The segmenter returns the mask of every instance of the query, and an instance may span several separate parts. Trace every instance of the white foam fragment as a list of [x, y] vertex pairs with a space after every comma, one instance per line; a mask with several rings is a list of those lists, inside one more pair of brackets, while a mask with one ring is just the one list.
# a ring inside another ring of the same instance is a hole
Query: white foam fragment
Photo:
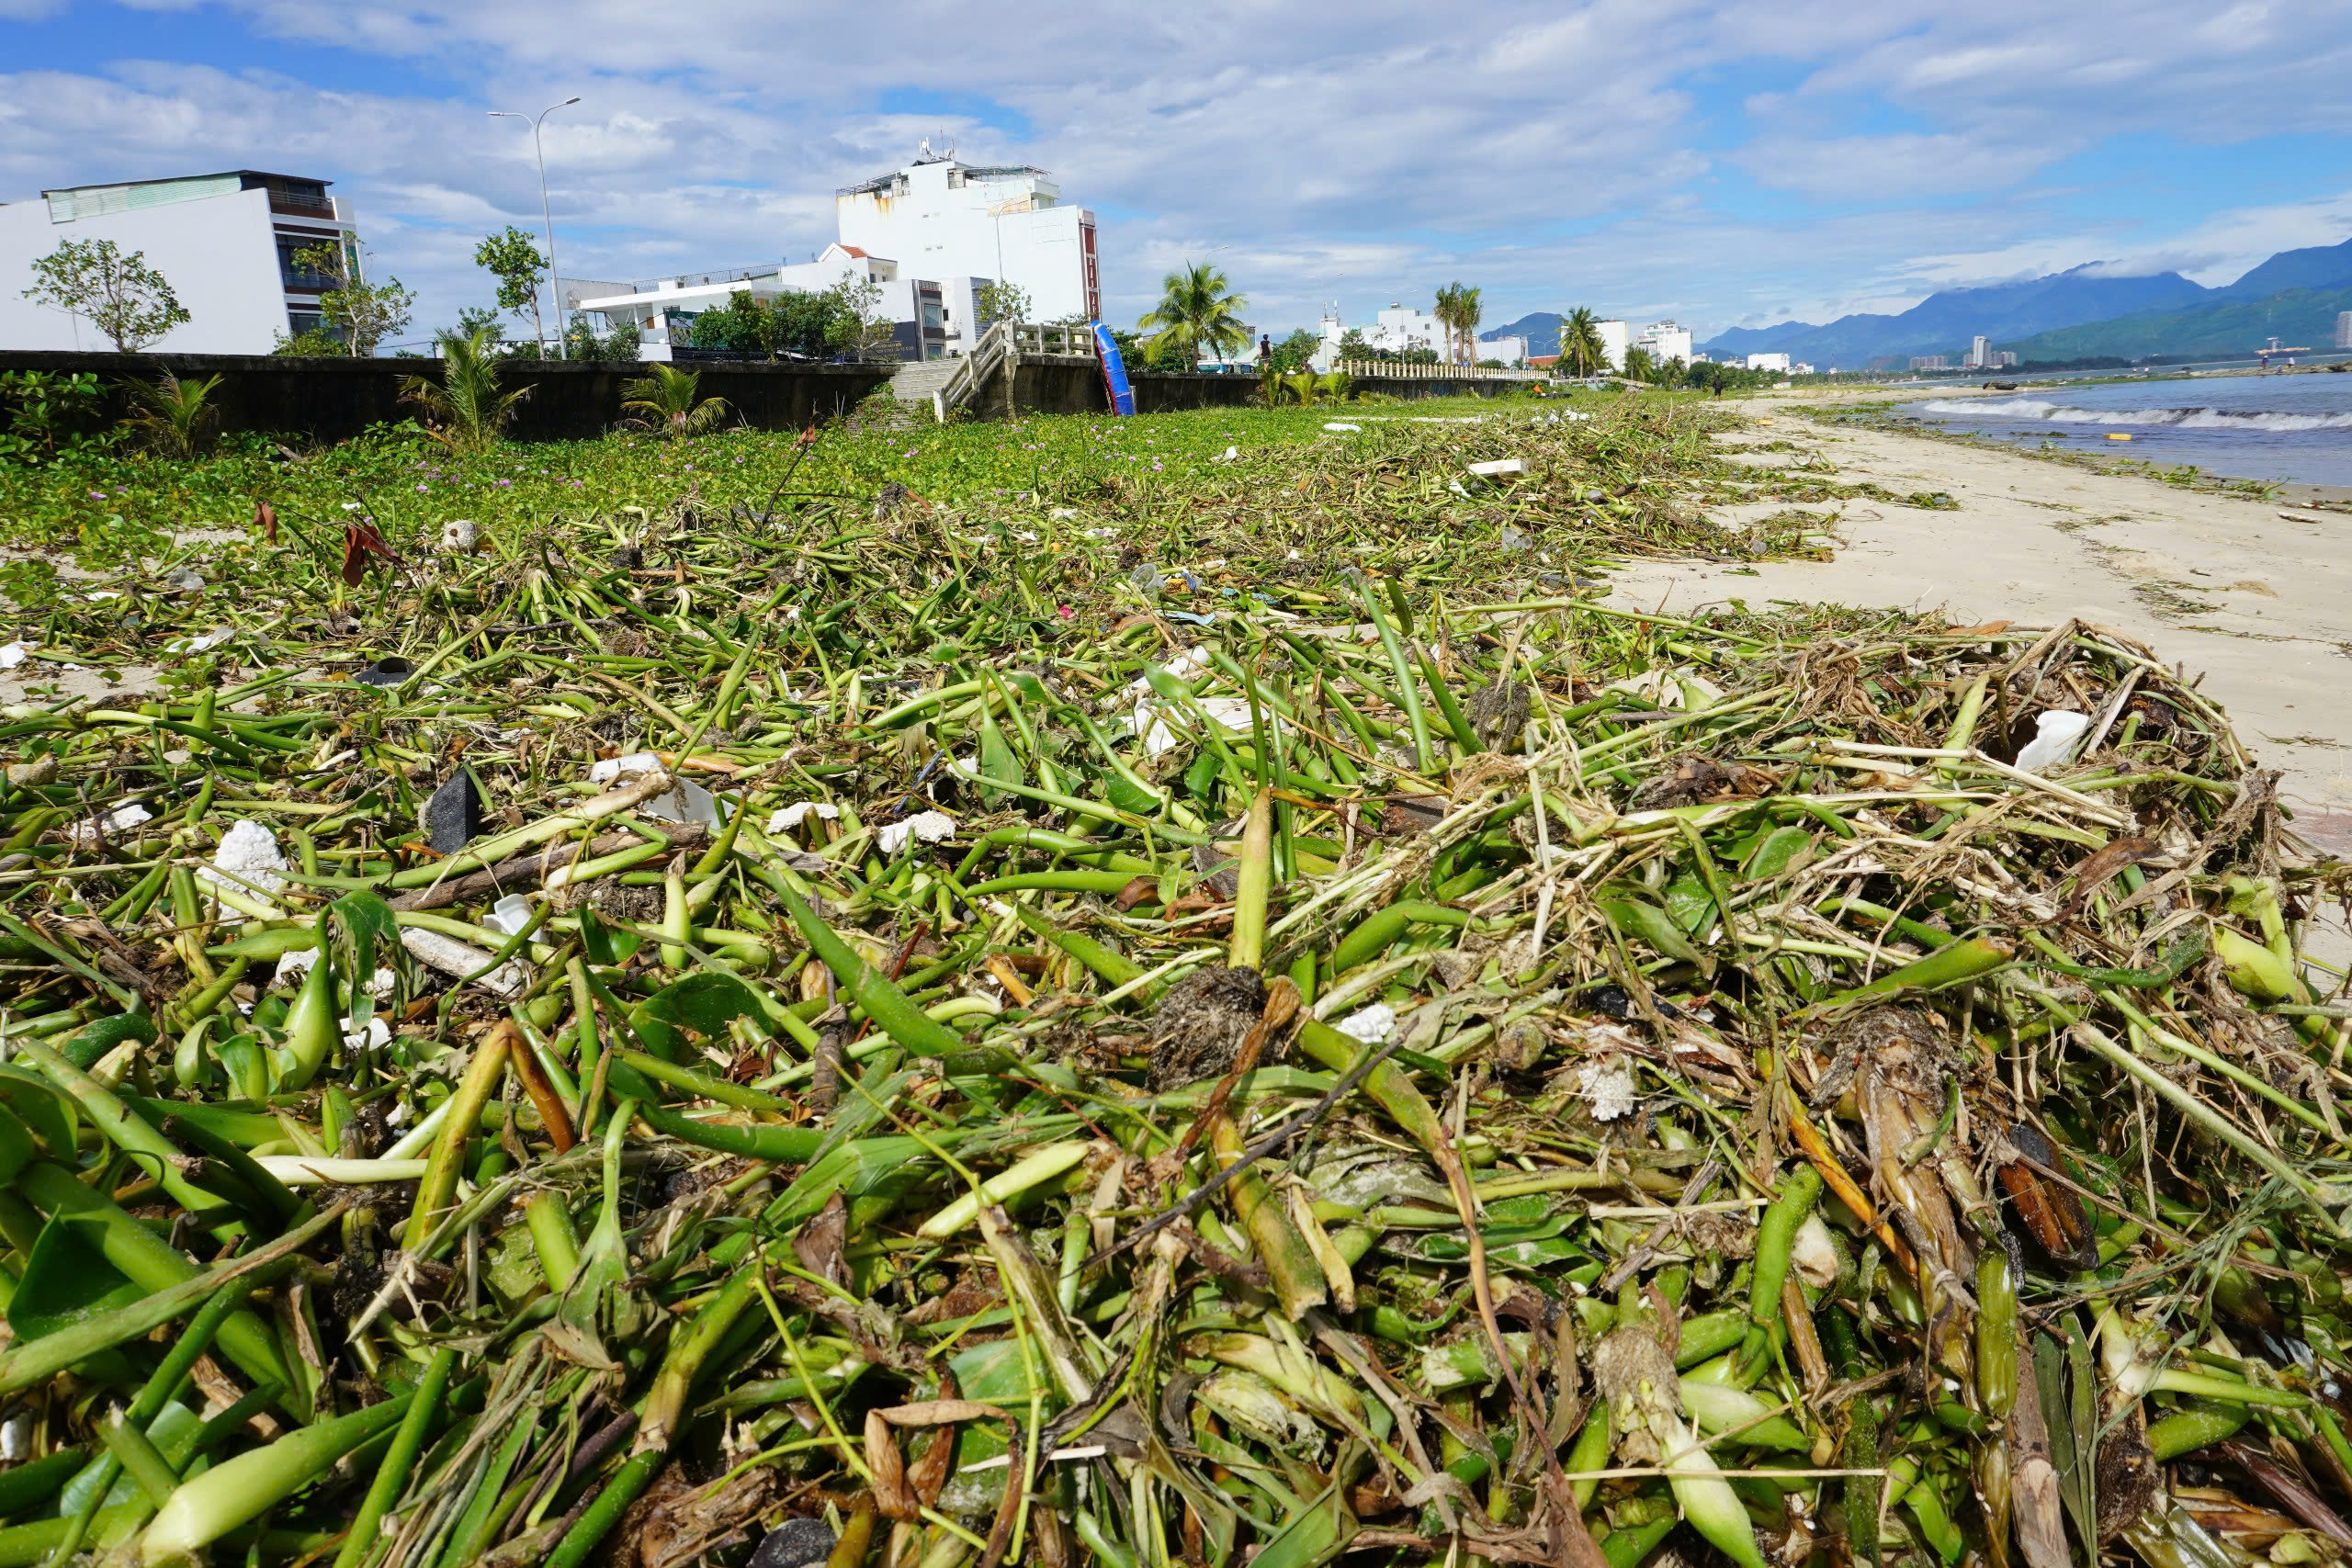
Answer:
[[885, 825], [879, 829], [876, 838], [877, 847], [883, 855], [892, 855], [906, 846], [910, 838], [924, 843], [938, 843], [952, 838], [956, 826], [954, 820], [943, 813], [933, 810], [926, 810], [898, 822]]
[[772, 814], [767, 823], [766, 831], [773, 834], [797, 829], [812, 813], [821, 820], [839, 820], [839, 807], [830, 804], [815, 802], [799, 802], [781, 807]]
[[1621, 1119], [1632, 1113], [1635, 1103], [1636, 1084], [1630, 1061], [1621, 1055], [1588, 1064], [1577, 1069], [1577, 1088], [1595, 1121], [1607, 1122]]
[[20, 639], [0, 646], [0, 669], [14, 668], [25, 662], [31, 654], [31, 646]]
[[1520, 475], [1525, 472], [1524, 460], [1514, 457], [1472, 463], [1467, 466], [1467, 473], [1483, 477], [1496, 477]]
[[274, 833], [251, 818], [234, 823], [224, 836], [209, 865], [196, 868], [196, 876], [243, 892], [260, 891], [273, 896], [284, 887], [289, 864]]
[[142, 805], [135, 801], [120, 803], [104, 813], [75, 825], [72, 836], [77, 848], [96, 848], [107, 836], [119, 833], [152, 819], [153, 814]]
[[1323, 431], [1330, 433], [1360, 433], [1362, 428], [1360, 424], [1345, 422], [1332, 421], [1324, 423]]
[[[700, 785], [678, 778], [670, 791], [649, 798], [635, 807], [639, 814], [651, 820], [720, 826], [722, 818], [714, 796]], [[628, 776], [664, 772], [664, 762], [653, 752], [638, 752], [594, 762], [588, 774], [590, 783], [611, 784]]]
[[451, 519], [444, 523], [441, 536], [441, 547], [446, 550], [469, 553], [479, 543], [481, 533], [478, 524], [469, 519]]
[[1349, 1015], [1335, 1026], [1340, 1032], [1366, 1044], [1385, 1044], [1393, 1037], [1398, 1017], [1393, 1009], [1384, 1003], [1374, 1003]]

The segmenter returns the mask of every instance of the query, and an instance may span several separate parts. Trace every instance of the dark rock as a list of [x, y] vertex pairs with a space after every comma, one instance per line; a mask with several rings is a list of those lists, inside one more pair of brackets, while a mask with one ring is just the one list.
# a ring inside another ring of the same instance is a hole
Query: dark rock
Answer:
[[470, 775], [461, 769], [443, 783], [427, 800], [423, 810], [423, 821], [432, 850], [440, 854], [455, 853], [485, 830], [483, 803]]
[[809, 1517], [795, 1517], [783, 1520], [764, 1536], [751, 1561], [750, 1568], [812, 1568], [825, 1562], [836, 1542], [835, 1532], [820, 1519]]

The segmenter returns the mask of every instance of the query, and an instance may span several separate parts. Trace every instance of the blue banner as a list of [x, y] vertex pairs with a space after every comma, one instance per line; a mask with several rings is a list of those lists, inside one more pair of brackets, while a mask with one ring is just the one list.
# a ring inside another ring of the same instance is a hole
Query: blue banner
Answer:
[[1118, 346], [1108, 326], [1097, 321], [1092, 328], [1112, 412], [1114, 415], [1126, 416], [1135, 413], [1134, 393]]

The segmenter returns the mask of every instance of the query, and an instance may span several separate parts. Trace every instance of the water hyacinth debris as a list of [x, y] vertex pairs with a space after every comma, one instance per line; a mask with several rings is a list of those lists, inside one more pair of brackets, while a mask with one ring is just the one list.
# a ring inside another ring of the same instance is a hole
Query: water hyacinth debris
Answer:
[[[1506, 526], [1589, 578], [1623, 554], [1735, 546], [1690, 504], [1720, 481], [1705, 412], [1599, 405], [1591, 423], [1510, 428], [1530, 471], [1472, 500], [1444, 487], [1507, 438], [1484, 425], [1387, 425], [1223, 469], [1211, 413], [1178, 517], [1145, 485], [1009, 498], [743, 495], [535, 520], [534, 549], [375, 575], [368, 624], [329, 620], [335, 561], [224, 554], [205, 570], [241, 609], [280, 593], [281, 626], [243, 620], [209, 686], [129, 706], [16, 713], [4, 827], [28, 864], [0, 891], [8, 1317], [0, 1553], [392, 1564], [611, 1561], [909, 1564], [1417, 1562], [1884, 1563], [2336, 1561], [2344, 1473], [2342, 867], [2308, 852], [2227, 719], [2150, 650], [2080, 624], [2030, 631], [1844, 611], [1667, 619], [1544, 589]], [[41, 633], [63, 656], [119, 660], [164, 641], [119, 605]], [[452, 850], [418, 832], [435, 792], [477, 774], [499, 812]], [[371, 634], [433, 678], [377, 694], [322, 677]], [[2003, 761], [2054, 710], [2096, 716], [2056, 760]], [[1228, 607], [1197, 634], [1165, 625], [1171, 581]], [[74, 828], [133, 797], [153, 815], [87, 842]]]

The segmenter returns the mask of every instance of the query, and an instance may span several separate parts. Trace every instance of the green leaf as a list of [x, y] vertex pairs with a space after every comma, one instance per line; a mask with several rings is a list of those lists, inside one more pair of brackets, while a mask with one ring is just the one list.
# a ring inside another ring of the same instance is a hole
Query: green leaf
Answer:
[[724, 1040], [733, 1021], [741, 1017], [765, 1018], [756, 998], [741, 981], [727, 974], [707, 972], [690, 975], [664, 987], [631, 1011], [630, 1023], [653, 1053], [675, 1060], [689, 1044], [684, 1031], [716, 1041]]
[[[0, 1101], [47, 1154], [70, 1165], [74, 1158], [76, 1116], [69, 1100], [44, 1077], [24, 1066], [0, 1065]], [[8, 1171], [11, 1178], [21, 1163]]]
[[141, 1300], [147, 1293], [112, 1266], [85, 1234], [86, 1224], [67, 1213], [50, 1218], [37, 1237], [8, 1307], [8, 1320], [17, 1340], [37, 1339], [94, 1314], [130, 1305]]

